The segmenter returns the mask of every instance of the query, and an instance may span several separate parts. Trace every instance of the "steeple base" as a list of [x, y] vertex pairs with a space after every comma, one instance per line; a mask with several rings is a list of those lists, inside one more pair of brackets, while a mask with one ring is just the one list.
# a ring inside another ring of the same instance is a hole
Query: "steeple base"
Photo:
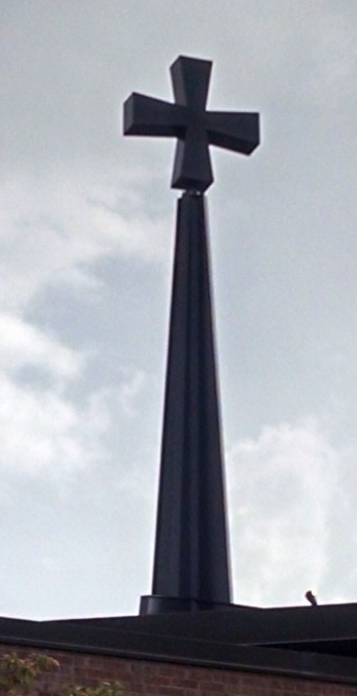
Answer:
[[188, 612], [211, 611], [223, 610], [248, 609], [253, 608], [248, 606], [229, 603], [213, 602], [190, 598], [183, 598], [154, 595], [145, 595], [140, 597], [140, 604], [139, 613], [141, 616], [146, 615], [155, 615], [169, 613]]

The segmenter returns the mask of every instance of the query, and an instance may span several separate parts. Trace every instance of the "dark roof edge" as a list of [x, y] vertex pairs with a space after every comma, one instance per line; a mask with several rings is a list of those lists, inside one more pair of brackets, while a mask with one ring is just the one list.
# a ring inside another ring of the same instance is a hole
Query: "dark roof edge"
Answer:
[[0, 619], [0, 643], [5, 646], [38, 648], [52, 650], [112, 656], [132, 659], [226, 669], [278, 675], [294, 678], [346, 684], [357, 684], [357, 659], [269, 648], [236, 645], [189, 639], [123, 631], [114, 631], [99, 629], [85, 629], [70, 623], [49, 627], [42, 623], [23, 621], [15, 621], [11, 632], [11, 620], [6, 621], [7, 626], [1, 626], [4, 621]]

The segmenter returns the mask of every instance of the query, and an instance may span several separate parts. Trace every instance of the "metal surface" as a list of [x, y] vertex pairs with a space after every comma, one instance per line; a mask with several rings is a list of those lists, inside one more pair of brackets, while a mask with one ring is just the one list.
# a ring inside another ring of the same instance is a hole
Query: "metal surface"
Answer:
[[255, 113], [217, 112], [205, 110], [212, 64], [210, 61], [194, 59], [180, 56], [171, 67], [171, 74], [175, 99], [174, 104], [139, 94], [133, 93], [124, 104], [124, 134], [129, 135], [162, 136], [172, 136], [178, 138], [171, 187], [179, 189], [205, 191], [213, 181], [213, 177], [209, 151], [209, 144], [248, 155], [259, 145], [259, 115]]
[[216, 375], [206, 231], [204, 192], [213, 181], [208, 145], [212, 144], [249, 155], [259, 145], [259, 115], [254, 113], [234, 113], [205, 111], [212, 62], [179, 56], [171, 67], [175, 105], [133, 93], [124, 104], [124, 133], [128, 135], [174, 136], [178, 137], [172, 187], [187, 189], [178, 204], [175, 258], [162, 444], [160, 481], [152, 595], [142, 597], [140, 609], [141, 614], [160, 614], [180, 611], [193, 612], [220, 608], [231, 603], [230, 576]]
[[[165, 597], [171, 605], [176, 597], [176, 610], [187, 610], [187, 600], [195, 600], [190, 607], [199, 607], [199, 603], [227, 603], [231, 601], [230, 590], [225, 505], [216, 378], [204, 201], [204, 195], [186, 192], [178, 202], [177, 228], [165, 403], [153, 586], [153, 611], [164, 611]], [[146, 610], [150, 610], [150, 602], [146, 602]]]
[[309, 607], [291, 607], [272, 609], [243, 608], [232, 604], [223, 609], [213, 611], [185, 612], [128, 617], [76, 620], [75, 624], [129, 632], [145, 633], [172, 639], [205, 642], [210, 639], [216, 643], [226, 646], [248, 645], [293, 651], [357, 658], [357, 604], [333, 605], [319, 605], [318, 610], [314, 611]]
[[[344, 684], [357, 684], [357, 662], [355, 657], [342, 657], [329, 654], [325, 655], [282, 649], [238, 645], [231, 642], [222, 642], [216, 637], [214, 628], [206, 633], [203, 640], [198, 640], [190, 634], [190, 629], [179, 636], [171, 634], [171, 625], [175, 615], [164, 617], [131, 617], [131, 619], [105, 619], [74, 621], [40, 622], [6, 619], [0, 618], [0, 642], [3, 647], [10, 646], [13, 651], [22, 646], [32, 649], [58, 650], [80, 654], [105, 655], [145, 661], [228, 669], [243, 672], [283, 675]], [[166, 623], [165, 634], [158, 635], [155, 624]], [[194, 615], [188, 615], [189, 624], [193, 623]], [[201, 613], [195, 617], [201, 620], [207, 616]]]

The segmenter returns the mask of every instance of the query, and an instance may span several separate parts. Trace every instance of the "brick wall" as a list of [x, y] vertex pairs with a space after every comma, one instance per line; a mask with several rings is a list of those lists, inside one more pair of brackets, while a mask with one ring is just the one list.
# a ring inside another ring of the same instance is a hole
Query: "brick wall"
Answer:
[[[53, 650], [43, 651], [58, 660], [61, 666], [59, 670], [44, 676], [39, 685], [40, 696], [58, 695], [67, 684], [94, 685], [103, 680], [120, 681], [125, 689], [125, 696], [210, 696], [357, 696], [357, 686], [326, 683], [311, 680], [251, 673], [237, 670], [218, 669], [147, 661], [97, 655], [89, 655]], [[25, 655], [31, 652], [38, 652], [40, 650], [1, 645], [0, 654], [15, 652], [19, 655]]]

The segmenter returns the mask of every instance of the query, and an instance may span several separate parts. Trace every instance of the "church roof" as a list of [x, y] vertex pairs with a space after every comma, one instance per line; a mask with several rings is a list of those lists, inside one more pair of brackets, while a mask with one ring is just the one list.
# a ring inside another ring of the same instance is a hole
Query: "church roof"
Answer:
[[8, 645], [25, 645], [33, 648], [66, 650], [75, 652], [112, 655], [131, 658], [269, 673], [335, 682], [357, 684], [357, 604], [339, 604], [314, 607], [295, 607], [264, 609], [231, 606], [226, 609], [211, 611], [183, 612], [169, 614], [46, 621], [35, 621], [0, 618], [0, 643]]

